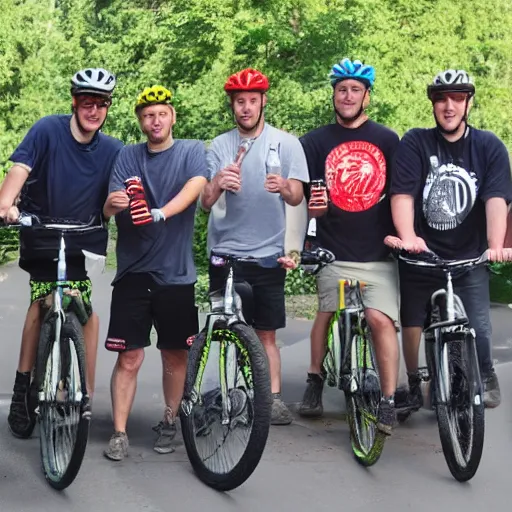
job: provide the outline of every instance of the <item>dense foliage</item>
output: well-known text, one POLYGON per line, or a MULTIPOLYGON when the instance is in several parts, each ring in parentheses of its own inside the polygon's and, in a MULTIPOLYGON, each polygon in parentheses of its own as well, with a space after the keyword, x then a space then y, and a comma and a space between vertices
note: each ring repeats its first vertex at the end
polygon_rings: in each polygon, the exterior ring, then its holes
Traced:
MULTIPOLYGON (((0 154, 1 170, 6 171, 10 154, 32 124, 42 115, 70 111, 69 78, 79 67, 104 66, 117 75, 119 86, 104 130, 128 143, 140 140, 140 133, 133 111, 136 94, 145 86, 160 83, 173 90, 178 116, 175 132, 178 137, 209 140, 233 124, 222 87, 225 78, 234 71, 251 65, 267 72, 271 82, 267 119, 278 127, 299 135, 333 119, 327 75, 332 64, 344 56, 358 57, 375 66, 377 75, 370 111, 373 118, 393 128, 401 135, 412 126, 432 126, 431 110, 425 94, 426 85, 435 73, 447 67, 465 68, 476 77, 477 91, 471 122, 477 127, 493 130, 512 148, 512 130, 507 106, 511 104, 512 42, 509 32, 512 22, 512 1, 496 0, 491 5, 484 0, 77 0, 0 0, 3 24, 0 34, 0 154)), ((201 216, 196 241, 198 263, 203 267, 205 219, 201 216)))

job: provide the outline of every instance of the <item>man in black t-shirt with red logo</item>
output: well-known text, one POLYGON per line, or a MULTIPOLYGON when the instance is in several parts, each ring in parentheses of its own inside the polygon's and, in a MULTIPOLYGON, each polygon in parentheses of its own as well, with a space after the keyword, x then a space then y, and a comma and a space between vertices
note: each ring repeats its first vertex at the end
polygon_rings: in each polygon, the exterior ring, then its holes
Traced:
POLYGON ((367 283, 364 300, 366 317, 372 332, 379 369, 383 396, 380 406, 378 429, 390 435, 395 419, 394 400, 398 371, 399 354, 396 327, 399 315, 397 267, 383 242, 384 238, 393 228, 388 195, 389 176, 387 171, 400 138, 393 131, 369 119, 365 112, 370 100, 370 91, 375 78, 374 68, 347 58, 332 67, 331 79, 336 122, 316 129, 303 136, 301 140, 306 154, 311 181, 325 180, 328 195, 312 189, 309 195, 309 214, 316 219, 316 243, 334 253, 336 261, 322 270, 317 277, 319 306, 311 334, 311 364, 308 372, 307 387, 298 413, 309 418, 323 414, 322 397, 324 378, 322 369, 329 323, 339 304, 339 279, 355 279, 367 283))
MULTIPOLYGON (((402 243, 403 248, 413 252, 421 252, 430 249, 444 259, 462 259, 478 257, 489 247, 489 259, 503 260, 508 258, 503 249, 507 223, 507 205, 512 199, 511 173, 507 148, 493 133, 469 127, 467 121, 475 88, 468 74, 462 70, 448 70, 438 74, 427 90, 437 127, 432 129, 413 129, 405 134, 398 148, 392 174, 391 201, 394 224, 402 243)), ((401 313, 404 355, 408 373, 409 385, 408 405, 417 410, 422 404, 421 381, 417 372, 420 338, 426 315, 426 306, 433 292, 446 285, 442 272, 413 267, 400 262, 401 313)), ((454 291, 461 297, 471 326, 475 330, 480 369, 484 386, 484 402, 487 407, 497 407, 501 402, 500 391, 491 353, 491 337, 489 285, 489 271, 483 266, 454 279, 454 291)))

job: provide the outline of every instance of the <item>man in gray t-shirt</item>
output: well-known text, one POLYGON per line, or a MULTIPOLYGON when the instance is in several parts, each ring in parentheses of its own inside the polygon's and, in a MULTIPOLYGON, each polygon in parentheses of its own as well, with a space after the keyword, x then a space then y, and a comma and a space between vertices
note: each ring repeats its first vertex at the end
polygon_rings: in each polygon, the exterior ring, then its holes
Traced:
POLYGON ((110 178, 109 195, 104 207, 106 217, 115 215, 118 232, 116 252, 117 260, 117 272, 113 284, 110 322, 105 347, 119 353, 112 377, 114 431, 105 454, 109 459, 119 461, 127 454, 128 444, 126 425, 135 394, 137 374, 144 358, 144 348, 150 345, 150 330, 155 325, 163 363, 163 388, 166 407, 164 418, 155 429, 159 435, 153 448, 160 454, 175 451, 171 444, 176 432, 175 419, 181 403, 187 366, 189 339, 199 331, 194 289, 196 278, 192 245, 196 202, 208 176, 205 145, 198 141, 173 139, 172 132, 175 116, 170 91, 160 86, 145 89, 139 96, 136 111, 142 131, 147 137, 147 143, 125 146, 120 152, 110 178))
MULTIPOLYGON (((295 268, 298 263, 298 254, 285 254, 286 205, 299 206, 303 199, 303 184, 309 182, 307 164, 302 146, 297 138, 265 123, 264 108, 267 102, 268 79, 257 70, 245 69, 229 77, 224 88, 229 96, 237 127, 215 138, 208 151, 209 181, 202 193, 201 206, 210 211, 207 245, 209 253, 265 258, 267 268, 247 263, 238 264, 235 273, 235 278, 251 284, 254 300, 254 312, 252 324, 266 350, 269 359, 273 393, 272 424, 290 424, 291 414, 281 399, 281 367, 279 350, 276 345, 276 329, 285 327, 286 321, 284 291, 286 269, 295 268), (249 143, 241 157, 240 144, 244 141, 249 143), (268 261, 275 261, 275 267, 268 269, 268 261)), ((225 269, 210 265, 210 291, 223 288, 226 277, 225 269)))

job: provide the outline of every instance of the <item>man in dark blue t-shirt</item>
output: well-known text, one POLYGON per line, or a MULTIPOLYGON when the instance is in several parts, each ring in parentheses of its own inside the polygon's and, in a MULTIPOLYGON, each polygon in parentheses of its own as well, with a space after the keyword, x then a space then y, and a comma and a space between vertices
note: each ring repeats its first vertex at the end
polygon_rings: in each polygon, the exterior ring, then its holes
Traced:
MULTIPOLYGON (((10 158, 13 163, 0 189, 0 217, 9 222, 16 222, 20 211, 37 216, 43 222, 50 219, 80 223, 94 221, 99 224, 103 223, 102 208, 107 196, 109 173, 122 143, 100 132, 107 116, 116 82, 114 75, 103 69, 88 68, 77 72, 71 79, 72 115, 53 115, 42 118, 34 124, 10 158)), ((24 229, 20 232, 20 267, 30 274, 31 300, 23 331, 20 356, 8 421, 11 432, 18 437, 30 437, 35 424, 35 397, 30 396, 31 372, 34 366, 41 321, 41 302, 54 289, 57 276, 58 233, 24 229)), ((67 275, 69 287, 80 291, 90 318, 84 326, 84 335, 86 346, 88 391, 90 396, 93 392, 99 325, 98 316, 91 310, 91 284, 86 271, 83 250, 105 255, 108 233, 106 228, 92 234, 66 237, 67 275)))
POLYGON ((201 141, 174 139, 171 131, 176 119, 171 92, 162 86, 153 86, 142 91, 137 101, 136 110, 141 129, 147 138, 147 142, 124 147, 117 158, 110 180, 108 198, 104 208, 105 216, 115 215, 118 232, 116 252, 117 270, 113 285, 110 322, 105 347, 119 353, 112 377, 112 395, 114 431, 104 455, 111 460, 120 461, 127 455, 129 446, 126 426, 136 390, 137 375, 144 358, 144 348, 150 345, 150 332, 154 324, 158 337, 157 347, 161 353, 163 365, 163 392, 166 406, 163 419, 154 429, 158 434, 154 447, 158 453, 169 453, 174 450, 172 442, 176 433, 175 420, 180 407, 186 373, 190 339, 199 331, 194 285, 197 279, 193 256, 193 236, 196 201, 207 180, 208 172, 205 146, 201 141))
MULTIPOLYGON (((462 259, 478 257, 489 247, 489 258, 501 260, 507 257, 503 250, 507 218, 507 205, 512 199, 511 173, 507 148, 493 133, 469 127, 467 120, 475 90, 471 79, 464 70, 448 70, 438 74, 427 90, 437 127, 432 129, 413 129, 405 134, 397 151, 392 173, 391 200, 394 223, 403 248, 416 253, 430 249, 445 259, 462 259)), ((404 356, 409 380, 409 393, 408 406, 415 410, 422 406, 421 379, 417 372, 419 347, 422 329, 425 321, 427 304, 434 291, 446 287, 443 272, 413 267, 400 261, 401 314, 404 356)), ((491 353, 491 337, 489 285, 489 272, 484 266, 453 279, 455 292, 461 297, 471 326, 475 329, 477 349, 484 388, 484 402, 487 407, 497 407, 500 402, 500 391, 491 353)))

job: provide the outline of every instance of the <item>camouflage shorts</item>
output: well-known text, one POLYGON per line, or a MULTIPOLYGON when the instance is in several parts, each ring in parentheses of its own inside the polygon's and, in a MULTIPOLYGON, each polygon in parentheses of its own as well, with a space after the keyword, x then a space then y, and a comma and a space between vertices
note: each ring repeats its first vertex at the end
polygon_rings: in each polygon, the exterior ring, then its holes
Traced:
MULTIPOLYGON (((77 290, 80 292, 84 306, 89 318, 92 313, 92 305, 91 301, 92 287, 92 282, 88 279, 87 280, 75 281, 65 281, 65 287, 69 288, 72 290, 77 290)), ((51 294, 56 287, 57 283, 54 281, 38 281, 30 280, 31 298, 31 303, 41 300, 51 294)))

